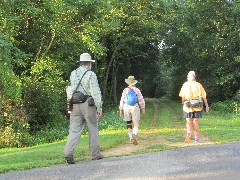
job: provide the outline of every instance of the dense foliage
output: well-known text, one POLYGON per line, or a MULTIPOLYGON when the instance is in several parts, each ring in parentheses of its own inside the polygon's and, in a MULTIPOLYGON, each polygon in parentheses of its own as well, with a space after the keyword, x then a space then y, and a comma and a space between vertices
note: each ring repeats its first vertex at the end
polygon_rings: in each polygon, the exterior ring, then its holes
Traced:
POLYGON ((142 90, 144 97, 160 97, 165 95, 171 98, 178 98, 178 92, 186 78, 188 71, 195 70, 197 74, 197 80, 202 83, 208 94, 209 101, 216 108, 226 100, 229 111, 239 113, 240 93, 240 49, 239 45, 240 33, 240 1, 219 0, 215 1, 194 1, 138 0, 126 1, 108 0, 104 1, 90 0, 75 1, 71 0, 1 0, 0 5, 0 124, 0 147, 17 146, 25 146, 29 144, 26 140, 33 134, 49 127, 57 129, 66 125, 66 114, 65 105, 66 97, 65 88, 69 82, 69 76, 72 70, 78 67, 77 62, 81 53, 89 52, 96 61, 93 70, 97 73, 104 101, 104 109, 118 103, 122 90, 126 85, 124 79, 133 74, 139 82, 138 87, 142 90))

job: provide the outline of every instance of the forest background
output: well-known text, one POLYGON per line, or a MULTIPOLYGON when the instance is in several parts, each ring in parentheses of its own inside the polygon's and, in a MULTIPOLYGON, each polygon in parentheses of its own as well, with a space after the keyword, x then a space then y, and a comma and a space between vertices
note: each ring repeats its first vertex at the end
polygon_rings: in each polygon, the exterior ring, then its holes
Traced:
MULTIPOLYGON (((69 83, 70 72, 78 67, 79 55, 84 52, 89 52, 96 61, 92 69, 97 74, 103 97, 105 112, 116 110, 118 105, 122 90, 126 85, 124 79, 133 74, 139 82, 138 86, 142 91, 144 97, 159 98, 164 96, 170 99, 179 100, 178 94, 182 85, 186 80, 187 73, 191 70, 196 71, 198 81, 204 86, 211 109, 220 111, 224 113, 233 113, 238 116, 240 115, 240 27, 240 2, 236 0, 207 0, 203 1, 171 0, 121 0, 107 0, 103 1, 93 0, 1 0, 0 5, 0 113, 0 147, 24 147, 47 142, 51 142, 65 138, 67 134, 68 115, 66 111, 66 87, 69 83)), ((109 128, 108 124, 103 122, 100 128, 109 128)))

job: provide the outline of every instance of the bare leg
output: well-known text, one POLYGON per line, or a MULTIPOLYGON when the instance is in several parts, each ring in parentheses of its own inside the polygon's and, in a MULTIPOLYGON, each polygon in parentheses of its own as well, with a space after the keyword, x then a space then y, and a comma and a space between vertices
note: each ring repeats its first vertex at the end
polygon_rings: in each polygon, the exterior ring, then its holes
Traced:
POLYGON ((199 127, 198 118, 194 118, 193 122, 194 130, 195 142, 199 141, 198 140, 199 132, 199 127))
POLYGON ((132 132, 132 128, 128 128, 128 133, 131 133, 132 132))
POLYGON ((185 141, 187 143, 191 142, 190 141, 191 136, 192 134, 193 122, 193 118, 186 118, 186 123, 187 135, 185 141))

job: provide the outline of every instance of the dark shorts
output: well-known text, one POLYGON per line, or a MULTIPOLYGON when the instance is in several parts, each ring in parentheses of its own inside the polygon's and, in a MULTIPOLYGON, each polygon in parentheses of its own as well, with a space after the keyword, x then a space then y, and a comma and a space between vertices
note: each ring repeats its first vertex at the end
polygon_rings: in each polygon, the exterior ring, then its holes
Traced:
POLYGON ((186 113, 188 112, 183 111, 183 118, 202 118, 202 111, 198 111, 192 112, 186 113))

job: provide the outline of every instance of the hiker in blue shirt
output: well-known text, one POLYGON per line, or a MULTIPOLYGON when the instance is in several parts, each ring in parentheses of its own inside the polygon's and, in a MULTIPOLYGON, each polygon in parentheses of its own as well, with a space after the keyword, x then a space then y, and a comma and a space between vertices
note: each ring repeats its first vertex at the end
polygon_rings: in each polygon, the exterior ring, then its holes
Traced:
POLYGON ((144 99, 140 90, 136 87, 135 86, 138 81, 136 80, 135 80, 134 76, 129 76, 127 80, 126 78, 125 81, 129 86, 123 90, 122 97, 121 97, 119 109, 120 109, 120 114, 121 118, 124 114, 124 119, 127 123, 128 133, 130 140, 134 145, 137 145, 137 135, 139 127, 140 117, 140 107, 144 116, 145 114, 145 103, 144 99), (135 126, 134 127, 134 128, 131 127, 135 126))

